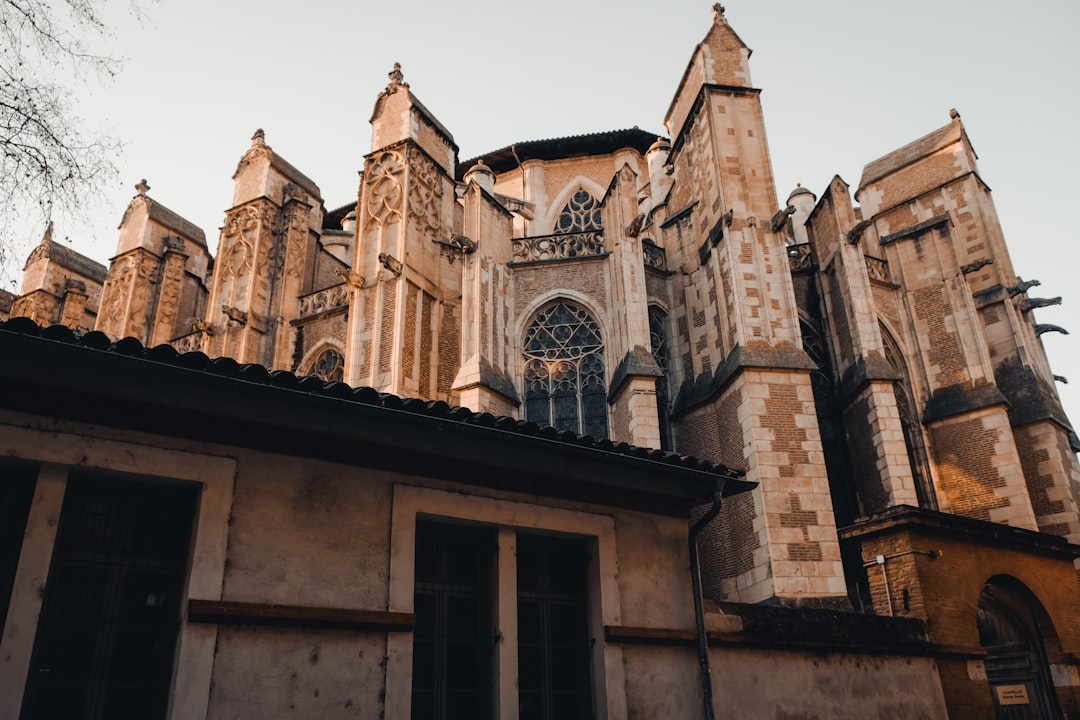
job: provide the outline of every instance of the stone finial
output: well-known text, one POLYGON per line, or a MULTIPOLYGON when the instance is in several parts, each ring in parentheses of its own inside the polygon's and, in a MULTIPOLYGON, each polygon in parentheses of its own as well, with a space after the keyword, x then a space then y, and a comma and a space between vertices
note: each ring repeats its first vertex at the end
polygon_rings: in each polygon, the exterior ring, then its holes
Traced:
POLYGON ((258 147, 265 146, 265 134, 264 129, 260 128, 256 130, 251 139, 252 141, 252 147, 258 147))
POLYGON ((712 7, 714 14, 714 22, 718 23, 727 21, 726 20, 724 15, 725 11, 725 7, 719 3, 715 3, 712 7))
POLYGON ((960 114, 957 109, 953 108, 949 111, 950 118, 954 120, 960 119, 960 114))
POLYGON ((151 189, 147 182, 147 181, 144 177, 140 182, 135 185, 135 189, 136 189, 139 196, 145 196, 150 189, 151 189))
POLYGON ((395 62, 392 70, 388 75, 390 82, 387 87, 386 92, 391 93, 395 92, 397 88, 401 87, 408 88, 409 84, 405 82, 400 63, 395 62))

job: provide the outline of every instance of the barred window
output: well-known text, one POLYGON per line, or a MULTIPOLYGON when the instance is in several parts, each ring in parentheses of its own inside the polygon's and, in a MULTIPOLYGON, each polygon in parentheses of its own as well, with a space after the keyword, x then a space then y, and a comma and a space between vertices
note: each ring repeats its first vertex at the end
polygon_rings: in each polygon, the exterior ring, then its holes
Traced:
POLYGON ((566 204, 557 219, 554 227, 553 234, 564 234, 602 230, 600 203, 588 192, 583 189, 579 189, 566 204))
POLYGON ((309 367, 308 374, 317 377, 325 382, 341 382, 343 378, 344 361, 342 355, 336 350, 332 348, 327 348, 318 355, 309 367))
POLYGON ((603 346, 599 326, 583 307, 565 300, 553 304, 540 311, 527 331, 524 339, 526 420, 603 439, 608 436, 606 386, 603 346))

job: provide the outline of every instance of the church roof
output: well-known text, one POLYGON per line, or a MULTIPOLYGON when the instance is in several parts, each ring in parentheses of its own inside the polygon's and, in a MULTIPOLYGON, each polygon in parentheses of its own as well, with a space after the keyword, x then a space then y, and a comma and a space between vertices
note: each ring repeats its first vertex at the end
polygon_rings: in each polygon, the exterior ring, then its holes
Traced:
POLYGON ((31 253, 24 268, 43 257, 48 258, 59 266, 100 283, 104 283, 108 269, 100 263, 56 241, 46 238, 31 253))
POLYGON ((964 135, 963 125, 957 120, 922 137, 867 164, 864 168, 859 185, 859 190, 872 183, 960 140, 964 135))
POLYGON ((730 496, 752 488, 742 472, 697 458, 600 439, 449 405, 381 393, 369 387, 357 388, 222 358, 211 359, 200 352, 179 353, 168 344, 147 348, 131 337, 113 342, 102 332, 78 334, 63 326, 41 327, 26 317, 0 322, 0 355, 12 359, 2 370, 4 383, 13 390, 0 396, 0 407, 191 439, 411 473, 421 473, 473 484, 677 514, 710 500, 717 489, 730 496))
POLYGON ((457 178, 461 179, 471 167, 482 161, 497 174, 514 169, 522 162, 532 159, 545 160, 555 160, 613 153, 624 148, 631 148, 644 155, 657 139, 658 133, 632 128, 546 139, 519 142, 459 163, 457 169, 457 178))

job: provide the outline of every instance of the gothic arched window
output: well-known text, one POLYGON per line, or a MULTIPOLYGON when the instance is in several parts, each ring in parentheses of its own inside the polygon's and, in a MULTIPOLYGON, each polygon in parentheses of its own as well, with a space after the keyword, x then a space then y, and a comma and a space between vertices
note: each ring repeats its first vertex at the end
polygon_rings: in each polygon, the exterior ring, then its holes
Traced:
POLYGON ((669 450, 673 448, 670 415, 669 344, 667 338, 666 316, 659 308, 650 307, 648 312, 649 322, 651 351, 656 364, 663 373, 656 381, 656 399, 661 445, 662 449, 669 450))
POLYGON ((599 326, 584 308, 570 301, 561 300, 541 310, 526 331, 523 346, 525 360, 525 415, 527 420, 599 438, 608 436, 606 385, 603 346, 599 326))
POLYGON ((583 189, 578 189, 566 204, 556 220, 553 234, 564 234, 602 230, 600 204, 590 193, 583 189))
POLYGON ((308 374, 317 377, 326 382, 339 382, 343 381, 344 360, 341 354, 333 348, 327 348, 317 355, 309 367, 308 374))

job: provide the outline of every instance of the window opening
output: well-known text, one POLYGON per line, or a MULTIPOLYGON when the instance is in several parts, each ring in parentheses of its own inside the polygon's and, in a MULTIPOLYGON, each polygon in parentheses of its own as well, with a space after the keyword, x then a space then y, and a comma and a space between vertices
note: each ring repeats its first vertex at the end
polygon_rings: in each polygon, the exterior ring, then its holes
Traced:
POLYGON ((579 188, 565 205, 556 221, 553 234, 564 234, 602 230, 600 203, 589 192, 579 188))
POLYGON ((657 415, 659 424, 661 449, 670 451, 673 447, 673 441, 670 415, 669 346, 667 336, 666 316, 656 308, 649 308, 650 343, 652 354, 655 362, 663 374, 656 379, 656 395, 657 415))
POLYGON ((416 623, 413 635, 413 669, 412 716, 413 720, 483 720, 491 717, 493 701, 491 658, 494 647, 491 613, 491 592, 492 558, 495 542, 490 530, 418 520, 416 538, 414 607, 416 623))
POLYGON ((909 463, 914 478, 917 497, 920 507, 937 511, 938 505, 930 473, 928 456, 911 392, 909 377, 899 349, 892 337, 883 325, 880 326, 885 358, 901 378, 893 383, 894 393, 908 455, 909 463))
POLYGON ((517 539, 518 638, 519 720, 570 720, 591 718, 590 648, 585 587, 586 549, 582 541, 518 533, 517 539))
POLYGON ((311 365, 308 373, 326 382, 341 382, 343 378, 344 360, 341 354, 336 350, 332 348, 327 348, 318 355, 311 365))
POLYGON ((37 466, 0 466, 0 629, 3 628, 14 582, 36 480, 37 466))
POLYGON ((527 330, 524 338, 526 419, 537 423, 605 439, 608 435, 606 386, 603 346, 598 324, 583 307, 568 301, 560 301, 541 311, 527 330))
POLYGON ((22 715, 23 720, 62 718, 166 718, 183 588, 192 531, 196 494, 191 488, 73 476, 69 480, 62 507, 61 519, 37 632, 22 715))

